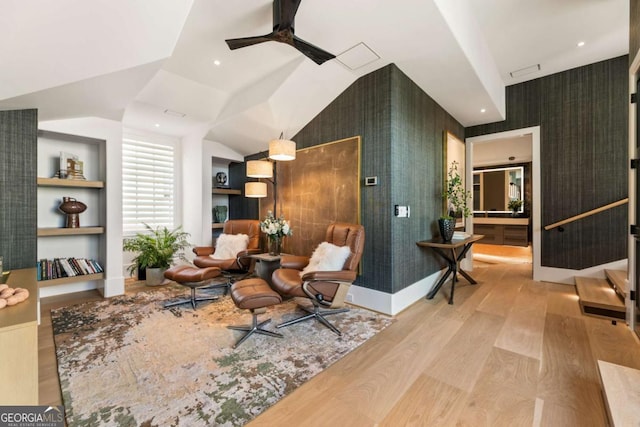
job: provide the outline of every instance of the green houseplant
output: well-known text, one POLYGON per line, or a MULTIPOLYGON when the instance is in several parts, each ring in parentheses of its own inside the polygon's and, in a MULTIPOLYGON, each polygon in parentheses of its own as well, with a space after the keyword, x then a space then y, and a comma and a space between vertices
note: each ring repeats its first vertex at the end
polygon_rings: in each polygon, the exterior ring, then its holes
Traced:
POLYGON ((175 256, 179 253, 179 258, 184 259, 184 255, 180 252, 184 249, 190 246, 187 240, 189 233, 182 231, 181 226, 171 231, 166 227, 158 227, 154 229, 147 224, 144 225, 147 231, 143 233, 139 232, 134 237, 123 240, 123 249, 126 251, 136 252, 137 254, 133 259, 134 263, 128 269, 130 274, 139 269, 146 269, 146 284, 151 286, 162 284, 164 280, 164 273, 171 265, 175 256))
POLYGON ((453 161, 447 173, 447 177, 443 194, 445 209, 445 214, 439 218, 438 223, 439 229, 442 237, 445 242, 450 241, 454 233, 456 218, 460 217, 465 218, 472 214, 467 204, 467 200, 471 199, 471 192, 464 189, 463 180, 458 169, 458 161, 453 161))
POLYGON ((512 211, 512 215, 515 216, 523 204, 523 201, 520 199, 509 200, 507 207, 512 211))

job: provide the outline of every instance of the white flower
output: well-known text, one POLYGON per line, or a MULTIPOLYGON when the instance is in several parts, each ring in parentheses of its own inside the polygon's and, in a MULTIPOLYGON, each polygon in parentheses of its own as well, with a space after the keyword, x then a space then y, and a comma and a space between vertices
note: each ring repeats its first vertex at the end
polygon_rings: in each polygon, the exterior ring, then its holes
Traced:
POLYGON ((292 235, 292 231, 290 226, 288 222, 282 216, 278 218, 274 217, 271 211, 269 211, 265 219, 260 223, 260 230, 271 237, 276 237, 288 236, 292 235))

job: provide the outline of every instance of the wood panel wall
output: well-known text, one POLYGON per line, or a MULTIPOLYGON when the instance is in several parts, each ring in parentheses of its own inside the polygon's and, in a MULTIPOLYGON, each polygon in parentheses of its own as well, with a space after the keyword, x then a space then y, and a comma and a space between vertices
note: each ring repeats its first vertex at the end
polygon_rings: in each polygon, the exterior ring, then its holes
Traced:
POLYGON ((36 204, 37 196, 36 178, 37 152, 37 109, 0 111, 0 254, 4 259, 3 270, 9 270, 35 267, 37 252, 37 208, 36 204))
MULTIPOLYGON (((467 128, 465 137, 470 137, 539 125, 541 129, 541 196, 542 226, 567 218, 627 197, 628 161, 627 151, 628 129, 628 95, 627 91, 628 57, 623 56, 507 87, 507 120, 500 122, 467 128)), ((627 206, 622 206, 563 227, 565 231, 542 231, 542 266, 581 269, 627 258, 627 206)))

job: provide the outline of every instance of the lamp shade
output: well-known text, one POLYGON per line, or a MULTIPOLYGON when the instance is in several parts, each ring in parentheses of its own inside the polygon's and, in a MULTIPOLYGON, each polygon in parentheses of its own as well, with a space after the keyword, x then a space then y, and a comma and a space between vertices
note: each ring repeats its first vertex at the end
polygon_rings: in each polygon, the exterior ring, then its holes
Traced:
POLYGON ((254 178, 273 178, 273 170, 272 163, 268 161, 264 160, 248 160, 246 166, 246 176, 254 178))
POLYGON ((269 146, 269 158, 278 161, 285 161, 294 160, 296 157, 296 144, 294 141, 282 139, 278 139, 270 141, 269 146))
POLYGON ((262 198, 267 196, 267 184, 262 182, 245 182, 245 197, 254 198, 262 198))

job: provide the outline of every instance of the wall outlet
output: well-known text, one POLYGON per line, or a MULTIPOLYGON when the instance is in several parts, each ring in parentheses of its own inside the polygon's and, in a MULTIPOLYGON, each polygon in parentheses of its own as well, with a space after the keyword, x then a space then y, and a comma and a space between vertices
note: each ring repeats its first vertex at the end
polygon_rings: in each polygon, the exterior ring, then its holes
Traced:
POLYGON ((346 296, 345 301, 348 302, 352 303, 353 301, 353 295, 349 293, 346 296))
POLYGON ((410 208, 407 206, 395 205, 394 210, 394 212, 395 216, 400 217, 406 218, 409 217, 410 208))

